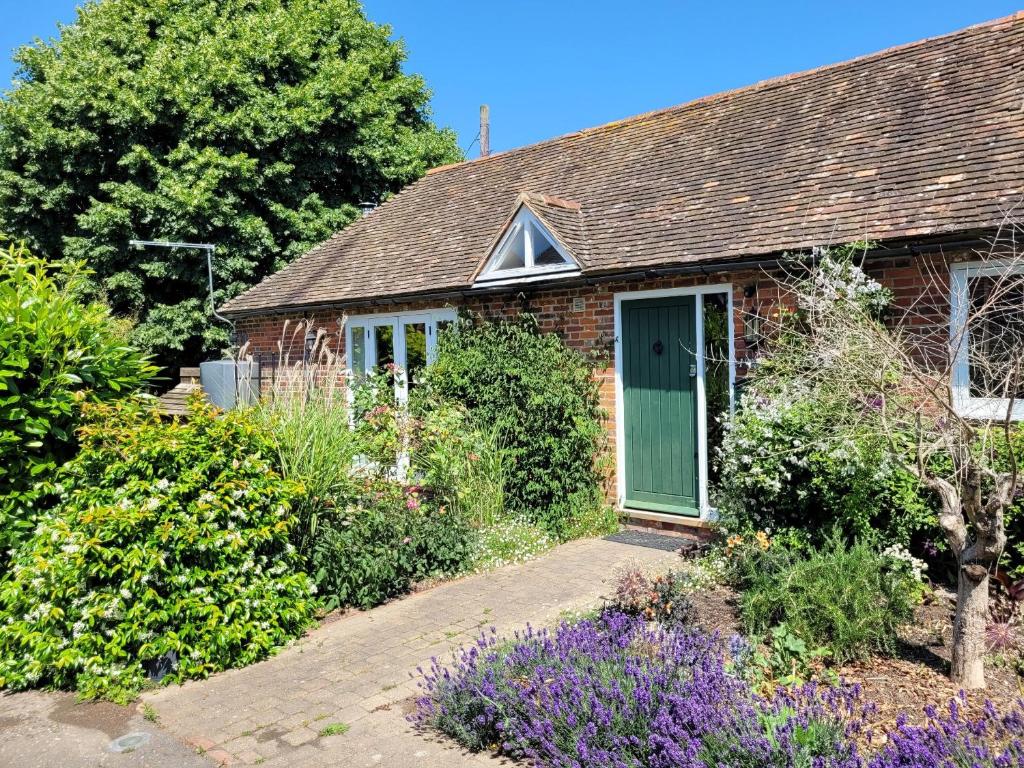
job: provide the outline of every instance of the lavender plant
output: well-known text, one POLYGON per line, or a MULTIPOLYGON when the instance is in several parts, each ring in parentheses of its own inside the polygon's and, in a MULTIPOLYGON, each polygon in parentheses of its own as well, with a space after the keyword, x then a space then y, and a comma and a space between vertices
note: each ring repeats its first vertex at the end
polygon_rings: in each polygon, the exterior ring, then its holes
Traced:
POLYGON ((737 637, 724 648, 717 636, 678 629, 651 628, 642 618, 607 611, 597 619, 563 624, 553 631, 527 629, 505 642, 493 631, 459 653, 449 669, 435 660, 421 682, 423 692, 412 720, 421 727, 440 730, 471 750, 494 750, 532 765, 566 768, 762 768, 968 768, 1007 768, 1024 765, 1024 702, 1002 715, 989 704, 977 720, 965 717, 961 701, 952 701, 946 715, 927 707, 925 724, 915 725, 903 717, 881 746, 868 726, 875 707, 863 701, 858 686, 808 684, 759 697, 739 673, 750 648, 737 637))
POLYGON ((972 720, 965 715, 963 705, 966 700, 962 691, 960 697, 949 702, 946 712, 941 714, 935 706, 926 706, 925 711, 928 721, 923 725, 911 725, 905 716, 899 717, 895 731, 889 734, 887 743, 867 762, 867 768, 931 768, 935 766, 946 768, 1010 768, 1024 766, 1024 703, 1020 702, 1007 713, 999 713, 991 703, 987 702, 980 717, 972 720))
POLYGON ((650 628, 643 619, 607 611, 599 619, 563 624, 553 632, 528 629, 504 644, 493 633, 460 654, 452 671, 435 661, 423 682, 424 690, 415 719, 420 725, 439 729, 472 750, 495 749, 509 756, 544 765, 673 768, 685 766, 855 766, 860 764, 852 733, 859 728, 856 689, 835 689, 824 694, 810 687, 770 700, 752 696, 746 683, 729 672, 716 635, 650 628))

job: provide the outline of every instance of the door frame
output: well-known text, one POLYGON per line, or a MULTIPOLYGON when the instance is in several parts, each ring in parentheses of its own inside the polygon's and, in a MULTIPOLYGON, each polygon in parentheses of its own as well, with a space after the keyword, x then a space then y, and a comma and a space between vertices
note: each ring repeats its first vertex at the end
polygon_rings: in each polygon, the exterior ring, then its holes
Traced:
POLYGON ((714 284, 663 289, 617 292, 613 296, 614 332, 614 361, 617 501, 620 508, 626 509, 625 464, 625 434, 626 430, 623 385, 622 304, 629 301, 678 296, 695 296, 695 322, 697 378, 697 396, 698 488, 699 520, 708 519, 713 512, 709 500, 707 483, 708 469, 707 421, 704 377, 705 373, 703 307, 703 295, 715 293, 726 293, 728 298, 728 333, 730 400, 730 411, 735 407, 735 339, 733 293, 733 283, 714 284))

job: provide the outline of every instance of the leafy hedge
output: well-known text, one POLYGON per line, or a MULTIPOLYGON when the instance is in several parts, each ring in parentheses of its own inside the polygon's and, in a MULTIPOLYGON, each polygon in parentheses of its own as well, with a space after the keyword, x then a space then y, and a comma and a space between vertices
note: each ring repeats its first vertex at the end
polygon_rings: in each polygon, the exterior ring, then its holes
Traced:
POLYGON ((540 333, 535 317, 527 314, 512 322, 493 322, 463 318, 439 339, 437 359, 425 372, 424 390, 428 397, 465 404, 480 427, 497 432, 504 453, 506 504, 510 511, 535 521, 560 538, 570 537, 579 520, 601 504, 601 478, 598 463, 604 440, 598 385, 593 376, 593 366, 587 358, 566 346, 557 335, 540 333))
POLYGON ((472 554, 472 532, 464 519, 454 512, 424 501, 417 486, 377 483, 343 512, 340 518, 325 526, 315 542, 312 559, 318 587, 328 601, 327 606, 351 605, 363 608, 370 608, 407 591, 413 583, 431 576, 456 574, 467 565, 472 554))
POLYGON ((140 389, 156 372, 145 356, 125 345, 123 324, 112 318, 106 306, 83 299, 87 271, 71 263, 49 263, 30 254, 21 246, 11 245, 0 251, 0 393, 0 553, 5 553, 33 529, 38 506, 56 469, 74 453, 76 445, 74 432, 83 401, 110 401, 140 389))
POLYGON ((60 503, 13 556, 10 575, 0 584, 0 686, 15 689, 41 686, 76 689, 84 695, 127 700, 146 681, 145 664, 174 653, 176 662, 169 679, 178 681, 257 661, 307 627, 316 607, 310 583, 288 538, 293 521, 290 506, 300 490, 274 473, 268 439, 243 412, 216 416, 213 410, 195 405, 188 423, 166 423, 133 402, 85 407, 89 422, 80 430, 81 450, 59 473, 60 503))

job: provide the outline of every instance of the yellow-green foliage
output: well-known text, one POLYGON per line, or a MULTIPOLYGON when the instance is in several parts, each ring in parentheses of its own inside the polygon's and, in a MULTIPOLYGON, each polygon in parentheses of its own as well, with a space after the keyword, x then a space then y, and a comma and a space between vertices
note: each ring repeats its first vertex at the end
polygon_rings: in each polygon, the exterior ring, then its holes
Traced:
POLYGON ((196 404, 187 423, 162 423, 155 414, 131 402, 87 407, 88 423, 80 430, 81 452, 58 474, 59 506, 41 520, 32 537, 13 554, 10 576, 0 584, 0 687, 16 689, 39 686, 76 689, 83 695, 127 699, 145 682, 143 663, 173 651, 179 660, 170 680, 201 677, 225 668, 253 663, 308 627, 316 607, 310 583, 288 538, 293 521, 290 504, 301 489, 274 473, 268 439, 244 412, 221 415, 196 404))
POLYGON ((83 401, 104 401, 126 396, 142 387, 156 371, 141 353, 125 345, 123 323, 112 318, 106 306, 82 299, 87 272, 77 264, 49 263, 12 244, 0 250, 0 453, 0 554, 5 552, 34 527, 37 503, 57 467, 73 454, 75 447, 74 431, 83 401))

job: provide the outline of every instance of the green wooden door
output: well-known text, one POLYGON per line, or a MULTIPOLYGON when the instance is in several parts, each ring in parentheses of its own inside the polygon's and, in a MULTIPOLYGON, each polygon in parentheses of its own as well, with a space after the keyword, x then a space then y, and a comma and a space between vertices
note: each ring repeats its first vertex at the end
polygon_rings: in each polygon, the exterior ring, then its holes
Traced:
POLYGON ((623 302, 621 311, 622 325, 622 361, 625 443, 625 501, 628 508, 696 516, 699 512, 698 490, 696 364, 695 299, 692 295, 623 302))

